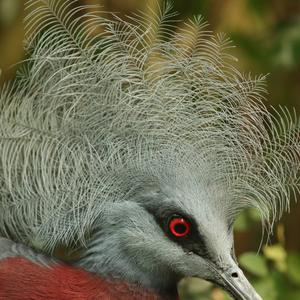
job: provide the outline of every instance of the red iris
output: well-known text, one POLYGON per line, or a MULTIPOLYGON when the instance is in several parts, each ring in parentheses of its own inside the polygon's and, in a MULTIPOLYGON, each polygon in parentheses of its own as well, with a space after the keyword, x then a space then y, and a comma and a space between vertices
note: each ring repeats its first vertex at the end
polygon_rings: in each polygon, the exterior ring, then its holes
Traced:
POLYGON ((183 237, 187 236, 190 232, 190 223, 183 218, 181 217, 175 217, 169 221, 169 229, 172 234, 176 237, 183 237))

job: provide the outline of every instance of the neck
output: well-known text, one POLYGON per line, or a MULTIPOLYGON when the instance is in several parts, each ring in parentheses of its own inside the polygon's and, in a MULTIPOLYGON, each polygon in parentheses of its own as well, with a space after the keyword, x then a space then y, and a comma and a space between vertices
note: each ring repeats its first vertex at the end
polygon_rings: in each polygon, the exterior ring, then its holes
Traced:
POLYGON ((175 299, 177 294, 177 288, 176 284, 178 279, 169 274, 167 270, 164 271, 160 265, 159 271, 151 270, 151 273, 141 270, 135 260, 125 255, 119 245, 112 240, 98 233, 91 243, 88 246, 86 251, 76 265, 90 272, 99 274, 105 278, 111 278, 144 287, 151 290, 155 291, 166 299, 175 299))

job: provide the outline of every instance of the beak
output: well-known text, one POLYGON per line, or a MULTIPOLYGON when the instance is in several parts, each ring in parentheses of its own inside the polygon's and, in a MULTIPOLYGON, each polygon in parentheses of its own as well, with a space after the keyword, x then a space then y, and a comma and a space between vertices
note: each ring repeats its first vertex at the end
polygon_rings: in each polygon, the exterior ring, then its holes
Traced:
POLYGON ((230 294, 236 300, 262 300, 262 298, 260 297, 252 286, 247 279, 240 268, 236 265, 234 267, 227 271, 220 274, 221 279, 220 277, 221 285, 219 281, 218 284, 230 294))

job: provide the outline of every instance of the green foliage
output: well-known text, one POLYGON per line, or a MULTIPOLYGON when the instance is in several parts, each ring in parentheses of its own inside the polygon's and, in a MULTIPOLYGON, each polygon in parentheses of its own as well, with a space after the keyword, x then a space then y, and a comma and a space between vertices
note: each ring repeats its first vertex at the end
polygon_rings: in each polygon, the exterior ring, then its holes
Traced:
POLYGON ((261 255, 259 255, 253 252, 249 252, 242 254, 239 258, 240 265, 246 270, 250 273, 258 277, 265 277, 268 273, 267 263, 265 257, 261 255))
POLYGON ((235 231, 245 231, 249 229, 253 223, 260 222, 260 216, 257 210, 253 209, 248 209, 248 210, 238 216, 234 224, 234 227, 235 231))
MULTIPOLYGON (((300 288, 300 254, 298 253, 292 252, 291 254, 290 252, 287 258, 287 262, 288 272, 287 274, 289 278, 294 284, 299 286, 300 288)), ((299 298, 300 300, 300 297, 299 298)))

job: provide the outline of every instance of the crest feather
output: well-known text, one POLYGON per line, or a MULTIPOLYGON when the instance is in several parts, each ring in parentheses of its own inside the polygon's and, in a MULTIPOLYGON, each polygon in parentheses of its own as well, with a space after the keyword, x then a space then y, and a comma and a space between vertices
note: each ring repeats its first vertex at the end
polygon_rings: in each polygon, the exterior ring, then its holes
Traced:
POLYGON ((233 58, 228 51, 231 46, 227 38, 221 34, 215 36, 207 30, 200 16, 190 20, 180 29, 175 29, 174 13, 169 2, 150 18, 146 14, 134 15, 126 22, 115 16, 112 20, 103 17, 99 8, 92 6, 76 6, 77 1, 29 0, 27 4, 28 13, 26 19, 27 41, 26 47, 31 55, 23 72, 13 84, 2 89, 0 96, 1 113, 0 140, 0 181, 0 226, 2 234, 52 250, 57 244, 84 243, 105 202, 128 200, 138 190, 153 183, 163 186, 175 184, 180 187, 180 176, 190 176, 190 182, 222 192, 224 214, 231 220, 245 207, 254 207, 259 210, 266 224, 272 224, 289 206, 290 198, 299 191, 299 122, 295 114, 283 108, 270 113, 264 104, 264 77, 253 78, 243 75, 233 67, 233 58))

